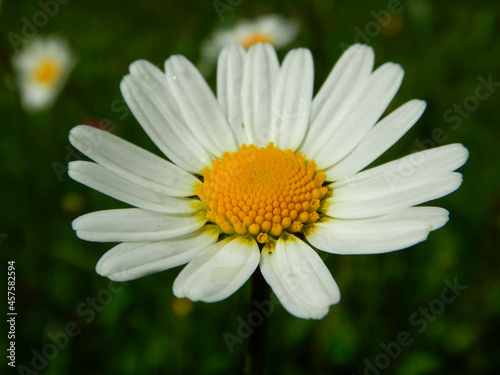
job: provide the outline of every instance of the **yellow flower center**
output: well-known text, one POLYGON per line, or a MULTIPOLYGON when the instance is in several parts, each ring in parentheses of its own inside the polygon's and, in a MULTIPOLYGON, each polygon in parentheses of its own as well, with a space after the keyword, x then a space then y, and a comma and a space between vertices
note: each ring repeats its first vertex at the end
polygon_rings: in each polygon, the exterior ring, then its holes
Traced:
POLYGON ((34 74, 34 78, 37 83, 42 85, 51 86, 55 84, 59 79, 61 72, 61 67, 59 63, 53 60, 47 59, 48 60, 43 60, 35 70, 34 74))
POLYGON ((258 43, 271 43, 271 45, 273 41, 271 37, 267 34, 263 33, 255 32, 240 38, 239 43, 246 49, 247 49, 254 45, 258 43))
POLYGON ((271 143, 266 147, 260 147, 243 145, 238 152, 224 153, 221 159, 215 160, 211 169, 205 169, 202 174, 204 179, 203 184, 197 187, 197 194, 205 207, 207 219, 218 225, 221 231, 227 234, 254 235, 259 243, 269 242, 269 236, 278 237, 284 231, 292 233, 302 232, 303 226, 310 226, 319 219, 321 202, 329 191, 323 184, 325 180, 324 172, 316 170, 316 165, 314 161, 307 162, 302 153, 279 149, 271 143))

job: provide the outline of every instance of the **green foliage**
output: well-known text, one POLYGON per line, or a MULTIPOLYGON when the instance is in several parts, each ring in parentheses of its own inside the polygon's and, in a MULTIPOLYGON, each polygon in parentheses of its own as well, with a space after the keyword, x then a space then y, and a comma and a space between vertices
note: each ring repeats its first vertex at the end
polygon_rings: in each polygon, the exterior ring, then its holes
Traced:
MULTIPOLYGON (((39 35, 58 34, 66 38, 80 60, 52 109, 34 115, 22 112, 10 61, 13 51, 7 33, 22 34, 23 17, 30 19, 41 8, 37 2, 4 1, 0 10, 0 59, 2 131, 0 137, 2 195, 0 233, 3 259, 16 261, 17 301, 16 362, 33 369, 34 352, 40 353, 55 342, 49 336, 67 335, 67 342, 42 370, 47 374, 236 374, 242 369, 247 339, 234 345, 232 354, 222 337, 225 331, 237 336, 240 319, 248 319, 249 283, 226 301, 214 304, 175 301, 170 288, 180 268, 120 285, 111 283, 94 272, 95 263, 111 245, 84 242, 76 238, 70 224, 75 217, 93 211, 123 206, 71 180, 65 173, 66 163, 81 157, 68 152, 68 131, 75 125, 93 120, 113 126, 115 134, 155 152, 159 153, 123 104, 118 84, 131 62, 142 57, 160 66, 170 54, 183 54, 196 64, 200 59, 200 45, 212 30, 258 14, 277 13, 300 20, 302 29, 291 47, 304 46, 311 49, 315 58, 316 91, 343 50, 341 46, 364 41, 375 47, 377 65, 389 60, 402 64, 407 75, 391 109, 415 97, 428 101, 427 111, 415 127, 377 163, 389 160, 429 146, 461 142, 472 152, 468 162, 461 170, 465 182, 458 192, 432 203, 449 209, 451 220, 444 228, 430 234, 428 241, 403 251, 381 255, 348 257, 329 255, 325 260, 341 289, 342 300, 323 321, 305 321, 294 318, 277 304, 271 318, 267 358, 269 374, 366 374, 368 363, 382 363, 383 343, 396 342, 401 331, 408 332, 412 340, 386 368, 377 370, 384 374, 498 374, 500 294, 499 268, 500 184, 498 143, 500 139, 499 89, 494 90, 472 110, 458 115, 454 106, 464 104, 482 82, 479 77, 499 82, 500 35, 499 6, 494 2, 407 0, 342 2, 316 1, 221 1, 232 6, 220 19, 212 1, 68 1, 39 31, 39 35), (468 288, 438 314, 423 318, 418 309, 429 306, 455 278, 468 288), (392 14, 385 28, 376 23, 376 15, 396 4, 400 12, 392 14), (76 324, 78 334, 71 336, 65 333, 69 322, 76 324), (421 332, 416 319, 425 319, 427 327, 421 332)), ((213 70, 206 75, 213 88, 215 80, 213 70)))

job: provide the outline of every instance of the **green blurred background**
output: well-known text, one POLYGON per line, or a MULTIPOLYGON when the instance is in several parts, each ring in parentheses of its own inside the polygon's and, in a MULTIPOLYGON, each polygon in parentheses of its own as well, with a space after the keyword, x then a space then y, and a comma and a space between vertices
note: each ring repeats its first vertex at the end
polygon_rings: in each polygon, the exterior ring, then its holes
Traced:
MULTIPOLYGON (((93 271, 98 258, 112 245, 85 242, 76 238, 70 224, 79 214, 124 206, 71 180, 64 172, 67 161, 81 158, 68 147, 67 133, 75 125, 92 121, 112 126, 115 134, 158 153, 131 114, 124 110, 118 84, 131 62, 142 57, 160 66, 170 54, 183 54, 196 64, 200 59, 200 45, 210 32, 242 19, 275 12, 301 21, 298 39, 279 54, 281 59, 288 49, 299 46, 310 48, 315 58, 316 91, 345 46, 359 40, 375 47, 377 65, 390 60, 401 64, 407 72, 402 87, 391 105, 392 109, 415 97, 428 101, 427 110, 417 125, 377 162, 387 161, 435 144, 464 143, 472 153, 468 162, 461 170, 465 181, 458 191, 431 204, 448 208, 452 219, 425 242, 404 251, 372 256, 323 256, 341 289, 342 299, 322 321, 301 321, 276 304, 270 323, 267 364, 268 374, 498 374, 500 293, 498 242, 500 218, 499 171, 500 118, 498 84, 486 99, 474 99, 482 78, 500 82, 500 9, 498 1, 444 1, 408 0, 340 2, 331 1, 237 0, 203 1, 68 1, 39 31, 39 35, 56 34, 65 37, 80 59, 53 108, 37 114, 27 114, 21 108, 10 61, 13 51, 6 34, 21 34, 23 16, 29 19, 41 8, 36 1, 3 0, 0 11, 0 109, 2 114, 0 139, 2 192, 0 198, 0 245, 5 273, 8 259, 16 261, 17 301, 16 363, 32 370, 23 372, 9 368, 2 353, 0 373, 61 374, 240 374, 247 342, 246 338, 229 349, 222 336, 226 332, 236 336, 249 312, 250 283, 226 300, 217 304, 191 303, 173 298, 171 288, 179 268, 123 284, 113 284, 93 271), (447 281, 467 286, 452 303, 439 302, 447 281), (394 343, 404 331, 412 342, 391 359, 382 348, 384 343, 397 352, 394 343), (400 10, 384 28, 376 25, 376 14, 393 6, 400 10), (453 111, 464 103, 478 108, 458 114, 453 111), (221 18, 215 9, 222 4, 227 7, 221 18)), ((5 354, 8 340, 2 332, 0 347, 5 354)), ((207 73, 212 88, 215 81, 213 71, 207 73)))

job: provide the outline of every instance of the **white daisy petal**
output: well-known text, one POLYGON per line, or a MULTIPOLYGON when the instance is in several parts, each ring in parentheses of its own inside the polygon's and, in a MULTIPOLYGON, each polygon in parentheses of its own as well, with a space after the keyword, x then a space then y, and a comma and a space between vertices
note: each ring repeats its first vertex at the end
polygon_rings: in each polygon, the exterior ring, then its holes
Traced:
POLYGON ((239 146, 244 142, 243 113, 241 96, 242 92, 243 76, 243 68, 245 56, 245 50, 238 44, 230 44, 222 50, 218 58, 217 73, 217 99, 232 129, 239 146))
POLYGON ((186 126, 178 107, 167 88, 165 75, 151 63, 141 60, 130 65, 131 74, 123 78, 120 87, 126 102, 140 124, 152 140, 164 154, 178 166, 190 172, 199 173, 206 167, 210 165, 213 157, 196 139, 186 126))
MULTIPOLYGON (((313 156, 312 152, 317 152, 316 144, 335 116, 339 117, 346 116, 359 101, 364 91, 374 65, 374 53, 372 47, 356 44, 349 48, 341 57, 334 67, 312 102, 310 125, 302 146, 301 150, 307 155, 313 156)), ((340 117, 336 124, 337 127, 342 123, 340 117)))
POLYGON ((264 44, 258 44, 250 48, 245 58, 244 69, 242 95, 243 118, 246 137, 245 142, 259 146, 266 146, 271 138, 271 134, 269 126, 271 121, 271 114, 272 94, 275 88, 275 83, 279 70, 279 64, 278 59, 274 50, 270 45, 264 44))
POLYGON ((117 175, 98 164, 90 162, 80 161, 74 161, 69 164, 68 169, 68 173, 71 178, 102 193, 121 201, 137 207, 158 212, 179 214, 197 211, 193 204, 198 201, 193 199, 171 197, 135 184, 117 175))
POLYGON ((445 209, 440 207, 424 206, 419 206, 417 207, 411 207, 407 208, 397 211, 385 216, 384 219, 381 215, 378 220, 381 222, 388 221, 393 221, 396 217, 398 221, 399 220, 416 220, 423 221, 430 226, 430 230, 433 231, 439 229, 447 223, 449 219, 449 212, 445 209))
POLYGON ((261 270, 264 277, 282 304, 292 315, 306 319, 321 319, 328 313, 330 305, 340 302, 340 292, 338 287, 327 268, 317 253, 304 242, 293 235, 288 239, 279 238, 274 251, 267 251, 265 247, 261 254, 261 270))
POLYGON ((196 138, 215 156, 220 157, 225 152, 237 151, 238 147, 233 132, 226 119, 214 95, 206 82, 198 71, 189 60, 180 55, 174 55, 165 62, 165 68, 168 84, 178 105, 187 125, 196 138))
POLYGON ((443 226, 448 220, 448 211, 438 207, 411 207, 384 215, 366 219, 334 219, 330 218, 315 225, 313 229, 306 233, 306 239, 318 249, 337 254, 367 254, 388 252, 403 249, 425 240, 430 232, 443 226))
POLYGON ((303 48, 290 51, 285 58, 279 72, 272 102, 271 115, 271 139, 276 145, 282 149, 290 149, 294 152, 302 142, 308 126, 313 88, 314 70, 312 56, 309 50, 303 48))
POLYGON ((438 198, 450 193, 458 188, 462 181, 462 176, 457 173, 449 173, 464 164, 468 157, 468 151, 461 144, 453 144, 416 153, 386 164, 359 173, 351 177, 342 179, 330 185, 333 189, 333 196, 327 200, 328 206, 326 212, 328 216, 339 218, 362 218, 380 215, 438 198))
POLYGON ((379 184, 392 183, 396 184, 397 182, 409 179, 414 179, 425 176, 441 174, 453 171, 462 166, 467 160, 469 153, 467 149, 461 144, 451 144, 414 153, 404 157, 367 170, 363 171, 352 176, 340 179, 331 185, 337 195, 339 187, 356 186, 357 189, 361 188, 368 189, 379 184))
POLYGON ((386 63, 373 72, 369 79, 367 86, 363 92, 362 96, 352 108, 348 108, 349 112, 344 112, 344 108, 332 121, 328 126, 328 130, 323 133, 324 137, 320 138, 316 144, 317 149, 315 153, 314 159, 320 169, 328 168, 346 156, 355 147, 374 125, 383 113, 392 100, 400 86, 403 78, 404 72, 400 65, 390 63, 386 63))
POLYGON ((208 247, 216 242, 219 234, 216 228, 209 226, 204 226, 198 230, 189 234, 167 240, 152 242, 127 242, 119 244, 104 254, 100 259, 96 266, 97 273, 114 281, 127 281, 169 269, 181 265, 186 264, 197 256, 208 247))
POLYGON ((240 237, 219 242, 206 250, 207 251, 194 259, 183 269, 174 282, 173 289, 174 295, 180 298, 185 297, 193 301, 216 302, 224 299, 230 296, 245 283, 255 270, 259 262, 259 249, 257 244, 253 239, 251 240, 240 237))
POLYGON ((122 209, 99 211, 83 215, 74 220, 71 227, 76 231, 79 238, 90 241, 103 242, 157 241, 180 236, 193 232, 203 226, 206 221, 196 214, 186 215, 172 215, 132 208, 133 209, 122 209))
POLYGON ((384 214, 404 208, 416 205, 435 199, 439 198, 452 192, 458 188, 462 182, 462 175, 459 173, 447 173, 439 175, 428 175, 414 179, 404 179, 400 181, 392 181, 388 180, 381 184, 375 185, 370 189, 357 188, 356 185, 335 189, 333 197, 327 200, 327 205, 326 214, 331 217, 340 218, 365 218, 384 214))
POLYGON ((335 180, 350 176, 356 173, 364 168, 379 157, 408 131, 416 122, 425 110, 426 102, 419 100, 413 100, 403 105, 384 118, 368 132, 361 142, 356 146, 352 152, 339 162, 325 171, 327 180, 335 180))
POLYGON ((279 300, 282 305, 288 312, 296 317, 307 319, 311 318, 312 315, 319 315, 315 309, 311 315, 310 307, 301 301, 301 299, 296 296, 295 292, 291 292, 287 285, 284 284, 279 276, 280 272, 276 266, 275 262, 271 262, 272 256, 264 250, 261 254, 260 267, 261 273, 265 276, 265 280, 279 300))
POLYGON ((375 58, 373 48, 367 45, 355 44, 346 50, 335 64, 327 78, 314 98, 311 110, 311 121, 314 121, 320 112, 326 107, 333 107, 338 108, 343 96, 347 96, 354 87, 360 76, 367 78, 371 74, 373 67, 375 58))
POLYGON ((195 184, 202 183, 192 175, 173 164, 143 149, 107 132, 90 126, 82 125, 73 128, 70 132, 69 138, 72 145, 84 154, 99 164, 127 181, 152 191, 171 196, 187 197, 195 195, 195 184))

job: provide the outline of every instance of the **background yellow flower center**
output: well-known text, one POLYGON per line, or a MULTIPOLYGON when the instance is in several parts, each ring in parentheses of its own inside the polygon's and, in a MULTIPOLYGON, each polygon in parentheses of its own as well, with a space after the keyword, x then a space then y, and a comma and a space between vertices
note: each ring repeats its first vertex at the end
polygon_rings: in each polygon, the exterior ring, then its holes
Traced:
POLYGON ((281 150, 270 143, 267 148, 243 145, 238 152, 224 154, 221 159, 215 160, 212 168, 203 170, 204 183, 197 188, 197 194, 207 210, 207 218, 218 225, 222 231, 228 234, 250 234, 256 237, 258 242, 263 243, 269 241, 269 235, 277 237, 285 230, 291 233, 301 232, 303 226, 311 224, 318 220, 320 203, 329 190, 322 185, 326 177, 322 171, 316 171, 315 161, 307 162, 300 152, 295 153, 290 150, 281 150))
POLYGON ((271 37, 267 34, 256 32, 251 34, 250 34, 243 37, 239 40, 239 43, 246 49, 247 49, 254 45, 258 43, 272 43, 273 41, 271 37))
POLYGON ((37 83, 45 85, 50 86, 54 85, 59 79, 61 70, 60 64, 53 60, 43 60, 38 66, 35 70, 34 74, 34 78, 37 83))

